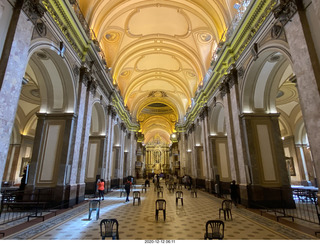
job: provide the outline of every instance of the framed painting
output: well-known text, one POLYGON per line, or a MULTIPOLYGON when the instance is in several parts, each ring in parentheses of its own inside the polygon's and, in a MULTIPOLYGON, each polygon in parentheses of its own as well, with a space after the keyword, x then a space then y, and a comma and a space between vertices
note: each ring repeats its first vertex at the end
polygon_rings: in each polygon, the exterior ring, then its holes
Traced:
POLYGON ((290 176, 296 176, 295 168, 294 167, 293 158, 291 157, 286 157, 286 163, 289 173, 290 176))

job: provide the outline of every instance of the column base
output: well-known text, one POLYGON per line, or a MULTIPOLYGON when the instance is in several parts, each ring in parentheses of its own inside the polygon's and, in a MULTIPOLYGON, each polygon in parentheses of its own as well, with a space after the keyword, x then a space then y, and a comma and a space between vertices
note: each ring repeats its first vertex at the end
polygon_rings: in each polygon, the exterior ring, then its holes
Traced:
POLYGON ((295 203, 293 199, 291 187, 284 186, 280 187, 269 187, 271 188, 255 185, 246 185, 248 186, 240 185, 240 198, 241 204, 246 206, 250 208, 295 208, 295 203))

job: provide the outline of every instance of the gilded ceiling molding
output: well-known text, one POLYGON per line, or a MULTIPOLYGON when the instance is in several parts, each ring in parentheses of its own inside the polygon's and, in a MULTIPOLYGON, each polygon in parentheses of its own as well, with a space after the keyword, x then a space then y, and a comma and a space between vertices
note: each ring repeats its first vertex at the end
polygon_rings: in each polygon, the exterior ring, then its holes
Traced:
POLYGON ((80 24, 76 23, 79 22, 72 9, 64 1, 52 0, 42 0, 42 2, 48 12, 62 32, 81 60, 85 60, 85 57, 91 41, 87 36, 82 28, 80 24), (81 29, 83 32, 81 34, 81 29))
POLYGON ((139 125, 133 122, 131 117, 127 110, 125 109, 123 100, 118 92, 114 91, 111 95, 112 104, 114 109, 117 113, 121 119, 126 125, 127 129, 130 131, 135 131, 135 132, 139 131, 140 127, 139 125))
POLYGON ((140 39, 130 43, 130 45, 125 46, 117 55, 114 59, 113 67, 117 67, 114 71, 113 76, 116 81, 128 62, 138 58, 143 55, 146 55, 160 52, 166 54, 175 56, 182 60, 190 65, 193 70, 195 70, 198 75, 201 79, 203 75, 206 72, 202 63, 201 59, 194 49, 187 46, 184 42, 177 39, 172 40, 172 39, 157 37, 158 38, 148 38, 141 40, 140 39))
MULTIPOLYGON (((157 3, 155 4, 151 4, 145 5, 138 7, 128 15, 124 25, 125 32, 128 37, 133 38, 139 38, 153 36, 171 36, 175 38, 188 38, 191 33, 191 22, 189 18, 185 12, 182 9, 175 6, 170 5, 166 4, 161 4, 157 3), (176 13, 179 14, 183 16, 187 25, 186 31, 184 34, 178 35, 170 35, 161 33, 153 34, 149 34, 145 35, 141 34, 135 34, 131 33, 129 26, 130 26, 130 22, 134 17, 134 16, 140 14, 142 9, 153 8, 151 7, 164 8, 169 8, 174 9, 178 12, 176 13)), ((157 23, 158 25, 162 23, 157 23)))
MULTIPOLYGON (((156 75, 154 70, 150 72, 141 74, 142 75, 135 78, 137 79, 131 80, 131 81, 128 87, 123 91, 122 92, 124 99, 125 104, 127 104, 128 100, 132 93, 133 92, 138 88, 136 87, 140 87, 145 83, 149 81, 151 82, 154 80, 156 75)), ((174 86, 176 86, 181 89, 184 93, 188 100, 190 101, 192 96, 193 96, 192 92, 184 81, 181 80, 181 77, 176 74, 174 74, 166 72, 161 72, 161 74, 159 78, 156 79, 161 80, 162 80, 166 81, 170 83, 174 86)))

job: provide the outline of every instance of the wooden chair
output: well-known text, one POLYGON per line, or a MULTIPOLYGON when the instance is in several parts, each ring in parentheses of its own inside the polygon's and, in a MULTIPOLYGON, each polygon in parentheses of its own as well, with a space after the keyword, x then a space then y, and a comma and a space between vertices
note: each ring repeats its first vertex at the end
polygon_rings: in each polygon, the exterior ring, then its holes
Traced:
POLYGON ((217 239, 222 240, 224 237, 224 222, 220 220, 208 220, 206 224, 206 232, 204 236, 204 237, 205 240, 210 239, 208 240, 217 239))
POLYGON ((119 240, 119 236, 118 227, 119 225, 117 220, 115 219, 103 219, 100 223, 100 233, 102 240, 105 240, 105 238, 110 237, 114 240, 119 240))

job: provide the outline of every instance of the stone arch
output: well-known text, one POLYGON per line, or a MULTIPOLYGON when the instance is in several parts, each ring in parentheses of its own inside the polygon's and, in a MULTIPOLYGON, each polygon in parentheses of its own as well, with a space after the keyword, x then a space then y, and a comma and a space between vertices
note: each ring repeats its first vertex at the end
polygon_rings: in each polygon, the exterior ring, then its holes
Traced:
MULTIPOLYGON (((22 166, 22 158, 31 158, 34 138, 35 137, 38 120, 37 113, 44 114, 69 114, 75 112, 76 99, 75 92, 74 80, 67 56, 63 58, 57 54, 58 47, 51 41, 42 38, 32 41, 29 49, 28 60, 23 79, 23 84, 20 92, 20 96, 16 112, 14 130, 11 137, 20 145, 18 157, 12 158, 8 153, 8 161, 13 163, 14 167, 8 167, 11 171, 13 170, 17 172, 6 172, 16 176, 10 180, 14 183, 20 183, 20 178, 19 171, 22 166)), ((51 183, 49 184, 54 184, 57 179, 57 173, 50 175, 51 183)), ((57 145, 61 142, 58 136, 53 144, 57 145)), ((59 128, 62 130, 64 125, 61 124, 59 128)), ((59 161, 57 158, 57 165, 59 161)))
POLYGON ((288 71, 288 67, 292 65, 290 57, 287 51, 282 48, 269 47, 262 50, 258 55, 258 59, 254 61, 252 58, 244 77, 244 84, 241 90, 241 109, 243 113, 262 112, 271 113, 275 113, 277 112, 275 104, 275 100, 277 96, 279 85, 290 77, 284 77, 288 71))
MULTIPOLYGON (((241 89, 241 112, 245 114, 253 113, 256 114, 279 114, 279 124, 280 132, 283 142, 284 156, 293 160, 291 168, 295 168, 296 173, 291 173, 290 179, 296 183, 301 180, 300 176, 297 172, 305 166, 303 160, 297 155, 301 153, 296 148, 296 144, 302 144, 303 138, 302 133, 305 132, 300 104, 298 91, 295 82, 295 76, 290 55, 287 48, 275 42, 271 42, 262 48, 258 55, 258 57, 255 61, 252 59, 244 76, 244 84, 241 89)), ((278 164, 282 164, 282 160, 278 159, 278 164)), ((313 161, 310 159, 309 165, 313 161)))
POLYGON ((41 97, 41 103, 40 112, 43 113, 49 112, 50 113, 58 112, 63 113, 71 113, 75 112, 76 100, 76 90, 73 73, 67 57, 63 58, 59 55, 58 47, 47 40, 41 40, 31 44, 29 51, 29 61, 26 70, 25 78, 30 78, 36 80, 38 83, 39 92, 41 97))
POLYGON ((94 102, 93 104, 92 111, 91 122, 90 135, 96 135, 105 136, 106 134, 106 116, 105 111, 102 105, 98 102, 94 102))
POLYGON ((221 103, 217 103, 215 107, 210 111, 209 116, 210 135, 215 135, 213 136, 220 135, 226 135, 226 126, 225 121, 224 108, 222 104, 221 103))

